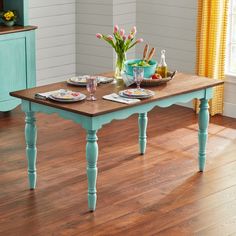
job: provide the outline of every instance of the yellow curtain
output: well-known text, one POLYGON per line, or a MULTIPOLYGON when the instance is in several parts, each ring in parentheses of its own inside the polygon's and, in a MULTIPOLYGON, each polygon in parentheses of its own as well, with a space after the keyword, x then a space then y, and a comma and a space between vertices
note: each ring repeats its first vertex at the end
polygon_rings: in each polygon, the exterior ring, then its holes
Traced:
MULTIPOLYGON (((225 54, 226 41, 227 21, 228 10, 229 0, 198 0, 198 14, 197 39, 197 45, 196 72, 198 75, 207 77, 215 79, 219 79, 224 80, 225 54)), ((223 102, 224 86, 218 86, 214 88, 214 94, 213 99, 209 102, 210 108, 210 113, 212 116, 216 114, 223 114, 223 102)), ((195 111, 198 112, 199 110, 199 101, 196 100, 194 103, 195 111)))

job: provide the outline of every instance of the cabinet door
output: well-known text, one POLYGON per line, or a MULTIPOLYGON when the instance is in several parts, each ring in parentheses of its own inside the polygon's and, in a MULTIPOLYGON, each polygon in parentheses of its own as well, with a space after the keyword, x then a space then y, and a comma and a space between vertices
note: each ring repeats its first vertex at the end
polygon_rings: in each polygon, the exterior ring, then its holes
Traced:
POLYGON ((27 84, 26 77, 27 79, 26 72, 26 41, 24 37, 20 38, 4 40, 0 40, 0 101, 8 100, 11 99, 9 92, 17 90, 25 89, 27 84))

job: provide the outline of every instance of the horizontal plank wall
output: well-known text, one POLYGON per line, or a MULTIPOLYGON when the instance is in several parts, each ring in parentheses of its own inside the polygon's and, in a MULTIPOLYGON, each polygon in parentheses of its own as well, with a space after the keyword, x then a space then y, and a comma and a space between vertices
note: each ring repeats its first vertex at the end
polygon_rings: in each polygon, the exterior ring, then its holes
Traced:
POLYGON ((77 57, 77 73, 79 74, 100 73, 104 71, 111 71, 113 66, 113 60, 112 49, 103 41, 97 39, 95 35, 99 32, 102 33, 107 34, 112 32, 113 18, 113 4, 112 0, 77 0, 77 23, 76 27, 77 35, 76 39, 77 57))
MULTIPOLYGON (((195 42, 196 32, 197 0, 165 0, 167 1, 159 0, 137 0, 137 25, 140 30, 140 35, 144 37, 149 44, 157 49, 157 54, 155 58, 160 61, 160 52, 162 48, 166 50, 167 63, 170 68, 185 72, 193 73, 195 69, 195 59, 196 55, 195 42)), ((141 48, 137 48, 137 56, 141 56, 142 52, 141 48)))
POLYGON ((36 25, 39 27, 36 34, 37 38, 37 85, 41 85, 64 80, 69 77, 73 76, 75 74, 76 66, 76 47, 75 45, 76 31, 75 27, 76 23, 76 0, 30 0, 29 3, 30 11, 29 9, 30 23, 32 25, 36 25))
MULTIPOLYGON (((118 24, 123 27, 124 27, 127 32, 135 23, 136 19, 136 0, 127 0, 129 1, 121 0, 77 0, 77 36, 76 40, 77 56, 77 74, 98 73, 106 71, 112 71, 114 65, 115 59, 115 55, 110 45, 101 40, 99 40, 95 37, 96 33, 112 34, 113 30, 113 25, 118 24)), ((127 55, 128 58, 135 58, 135 49, 132 49, 127 55)))
MULTIPOLYGON (((144 38, 146 43, 150 44, 150 47, 155 47, 157 52, 153 58, 160 61, 160 53, 162 49, 166 49, 166 60, 170 70, 176 70, 189 73, 195 73, 196 44, 197 8, 197 1, 195 0, 153 0, 137 0, 136 24, 139 30, 139 35, 144 38)), ((141 47, 137 47, 136 52, 136 57, 141 57, 143 48, 141 47)), ((193 107, 191 102, 183 105, 189 107, 193 107)))
MULTIPOLYGON (((136 0, 113 0, 113 24, 115 25, 117 24, 125 29, 126 35, 128 35, 132 27, 136 25, 136 0)), ((136 57, 135 53, 135 47, 134 47, 127 52, 127 59, 133 59, 136 57)), ((115 58, 115 53, 114 55, 114 60, 115 58)))

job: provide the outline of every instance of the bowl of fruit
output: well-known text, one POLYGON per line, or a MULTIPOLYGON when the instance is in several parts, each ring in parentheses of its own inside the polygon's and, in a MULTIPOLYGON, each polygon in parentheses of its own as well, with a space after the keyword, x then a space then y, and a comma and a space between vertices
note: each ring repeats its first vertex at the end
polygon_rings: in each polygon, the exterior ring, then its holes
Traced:
POLYGON ((141 85, 144 86, 148 86, 146 87, 152 86, 156 86, 164 84, 168 82, 173 79, 177 71, 172 72, 168 71, 167 73, 167 77, 164 78, 163 79, 161 75, 157 73, 157 72, 150 77, 148 78, 144 78, 146 79, 142 80, 141 85))
POLYGON ((133 76, 133 68, 136 67, 143 67, 144 69, 144 77, 147 78, 151 77, 155 72, 157 65, 157 61, 153 60, 146 61, 146 60, 139 59, 136 59, 132 60, 127 60, 125 63, 125 70, 127 74, 133 76))

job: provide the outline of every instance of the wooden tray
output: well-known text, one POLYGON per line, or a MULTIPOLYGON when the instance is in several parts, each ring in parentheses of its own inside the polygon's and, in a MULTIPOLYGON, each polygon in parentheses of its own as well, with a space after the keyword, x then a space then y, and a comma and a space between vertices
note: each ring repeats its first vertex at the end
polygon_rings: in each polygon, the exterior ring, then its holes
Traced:
POLYGON ((148 87, 161 85, 166 83, 174 78, 174 76, 172 77, 170 76, 174 73, 172 72, 168 72, 167 75, 168 77, 167 78, 157 79, 146 79, 142 80, 141 85, 142 86, 146 86, 148 87))

